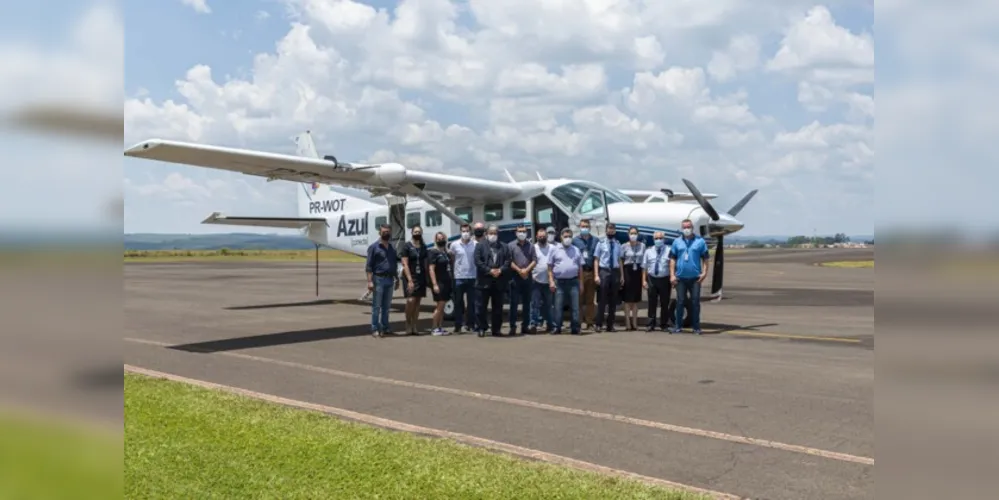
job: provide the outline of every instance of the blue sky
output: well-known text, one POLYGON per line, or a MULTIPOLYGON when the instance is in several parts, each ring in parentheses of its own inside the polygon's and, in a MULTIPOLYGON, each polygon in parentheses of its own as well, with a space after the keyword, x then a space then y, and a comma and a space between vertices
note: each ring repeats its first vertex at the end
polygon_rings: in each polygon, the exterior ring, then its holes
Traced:
MULTIPOLYGON (((308 127, 318 134, 321 152, 352 160, 393 159, 415 168, 457 173, 484 170, 487 177, 502 179, 502 167, 518 176, 578 174, 620 188, 681 187, 680 177, 692 178, 704 191, 719 193, 721 207, 732 204, 751 188, 761 191, 740 216, 747 224, 744 234, 833 233, 871 234, 874 227, 873 42, 873 10, 870 3, 781 2, 779 8, 736 2, 668 7, 669 12, 637 10, 641 2, 620 1, 616 25, 604 21, 612 16, 579 8, 553 13, 544 2, 462 2, 469 9, 455 13, 447 0, 408 2, 397 16, 395 2, 367 3, 389 11, 385 17, 350 1, 281 0, 228 2, 206 0, 211 13, 202 13, 179 0, 124 3, 124 34, 125 146, 152 136, 290 152, 292 135, 308 127), (257 54, 271 54, 270 68, 254 67, 257 54), (563 65, 586 69, 560 80, 563 65), (628 176, 608 175, 609 166, 628 171, 628 176), (519 4, 541 6, 530 16, 519 4), (210 71, 187 72, 200 64, 210 71)), ((125 158, 122 164, 126 208, 124 232, 215 232, 198 223, 212 211, 246 215, 293 215, 294 186, 243 176, 125 158)))

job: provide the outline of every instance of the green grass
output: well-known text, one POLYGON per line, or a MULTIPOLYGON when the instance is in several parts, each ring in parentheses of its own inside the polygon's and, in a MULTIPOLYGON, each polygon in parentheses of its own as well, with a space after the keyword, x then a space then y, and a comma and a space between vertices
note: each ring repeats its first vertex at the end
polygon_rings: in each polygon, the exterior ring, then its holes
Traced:
POLYGON ((874 268, 874 260, 867 260, 865 261, 843 261, 825 262, 818 264, 823 267, 844 268, 874 268))
POLYGON ((635 499, 645 498, 692 499, 699 496, 544 463, 527 461, 449 441, 384 430, 345 421, 325 415, 165 380, 125 374, 125 498, 411 498, 432 499, 443 498, 548 499, 552 498, 635 499))
POLYGON ((43 421, 36 418, 0 414, 0 498, 49 499, 95 499, 120 498, 123 490, 122 460, 123 456, 123 441, 121 435, 107 434, 66 424, 43 421))
MULTIPOLYGON (((124 262, 164 262, 187 261, 270 261, 315 262, 315 250, 236 250, 222 249, 219 250, 124 250, 124 262)), ((363 262, 364 258, 340 251, 324 249, 319 251, 319 261, 324 262, 363 262)))

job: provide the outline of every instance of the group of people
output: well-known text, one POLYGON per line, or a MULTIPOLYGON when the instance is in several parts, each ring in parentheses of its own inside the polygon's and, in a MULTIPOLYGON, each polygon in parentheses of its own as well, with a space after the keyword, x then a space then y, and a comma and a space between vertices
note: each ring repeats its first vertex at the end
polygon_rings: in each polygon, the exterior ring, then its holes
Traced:
POLYGON ((516 240, 506 243, 499 242, 497 225, 462 224, 460 237, 449 244, 447 234, 437 231, 430 246, 424 243, 422 226, 411 227, 411 239, 398 250, 390 244, 391 232, 388 225, 380 227, 380 240, 368 247, 366 266, 369 291, 373 292, 371 319, 372 336, 379 337, 390 333, 389 310, 398 279, 405 298, 405 333, 417 336, 420 306, 429 289, 436 306, 431 323, 433 336, 474 331, 478 336, 501 335, 505 295, 509 294, 508 335, 563 333, 563 311, 567 305, 570 311, 569 334, 578 335, 583 329, 598 331, 616 332, 616 312, 618 300, 623 302, 626 330, 638 330, 638 309, 645 293, 648 307, 646 329, 681 333, 685 307, 689 299, 693 332, 700 335, 700 290, 707 273, 709 253, 705 240, 694 232, 691 220, 682 221, 682 235, 667 246, 664 232, 654 232, 654 246, 648 247, 640 240, 638 228, 629 227, 627 243, 618 242, 615 225, 608 222, 604 239, 590 234, 590 221, 582 221, 577 236, 567 227, 559 234, 551 227, 538 229, 532 242, 524 225, 516 227, 516 240), (454 329, 449 333, 443 325, 445 303, 454 299, 454 329), (674 314, 667 312, 673 288, 678 293, 674 314), (399 262, 402 266, 401 276, 396 276, 399 262))

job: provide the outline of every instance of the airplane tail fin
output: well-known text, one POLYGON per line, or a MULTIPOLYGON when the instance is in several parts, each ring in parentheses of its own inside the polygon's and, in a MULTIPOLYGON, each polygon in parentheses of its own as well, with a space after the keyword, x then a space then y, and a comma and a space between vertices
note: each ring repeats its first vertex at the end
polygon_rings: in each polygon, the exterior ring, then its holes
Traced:
MULTIPOLYGON (((329 185, 316 182, 301 183, 298 192, 297 212, 299 217, 308 218, 317 217, 328 218, 340 213, 361 210, 368 208, 381 206, 377 203, 335 190, 329 185)), ((311 158, 320 158, 310 133, 307 131, 294 138, 299 156, 311 158)))

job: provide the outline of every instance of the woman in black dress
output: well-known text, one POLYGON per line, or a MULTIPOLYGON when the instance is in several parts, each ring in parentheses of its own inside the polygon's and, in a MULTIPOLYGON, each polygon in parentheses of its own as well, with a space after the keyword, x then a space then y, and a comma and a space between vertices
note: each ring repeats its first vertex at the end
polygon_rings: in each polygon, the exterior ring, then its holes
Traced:
POLYGON ((443 326, 444 309, 447 301, 451 298, 453 278, 451 269, 452 265, 451 259, 447 249, 447 236, 442 231, 435 234, 435 247, 429 251, 429 273, 432 295, 436 305, 433 317, 432 335, 448 335, 443 326))
POLYGON ((416 225, 411 230, 412 240, 405 245, 401 258, 403 269, 402 287, 406 303, 405 315, 406 319, 406 334, 417 335, 417 325, 421 300, 426 297, 427 287, 427 276, 428 252, 422 238, 422 226, 416 225))
POLYGON ((639 241, 639 233, 637 227, 629 227, 629 242, 623 245, 621 255, 624 267, 624 278, 622 296, 627 330, 637 330, 638 305, 642 300, 643 291, 642 280, 642 266, 645 250, 645 244, 639 241))

